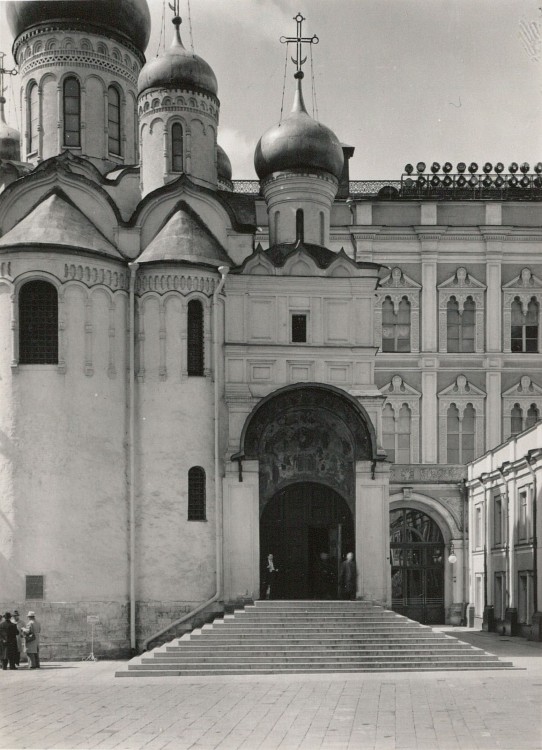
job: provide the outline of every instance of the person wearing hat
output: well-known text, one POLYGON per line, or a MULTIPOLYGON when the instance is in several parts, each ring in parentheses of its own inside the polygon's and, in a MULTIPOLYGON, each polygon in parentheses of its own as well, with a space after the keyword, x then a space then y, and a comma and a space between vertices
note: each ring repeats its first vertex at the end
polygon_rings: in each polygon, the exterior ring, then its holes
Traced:
POLYGON ((20 630, 21 627, 20 622, 20 616, 18 611, 14 610, 12 614, 12 622, 17 628, 17 654, 16 665, 19 666, 20 664, 20 657, 22 649, 22 638, 20 630))
POLYGON ((0 624, 0 642, 2 669, 7 670, 9 660, 9 667, 11 671, 17 669, 16 663, 17 649, 17 635, 18 631, 17 626, 11 622, 11 613, 7 611, 4 615, 4 619, 0 624))
POLYGON ((25 638, 25 647, 29 662, 29 669, 40 669, 39 648, 41 627, 40 623, 36 619, 34 611, 28 611, 28 621, 25 627, 22 628, 22 632, 25 638))

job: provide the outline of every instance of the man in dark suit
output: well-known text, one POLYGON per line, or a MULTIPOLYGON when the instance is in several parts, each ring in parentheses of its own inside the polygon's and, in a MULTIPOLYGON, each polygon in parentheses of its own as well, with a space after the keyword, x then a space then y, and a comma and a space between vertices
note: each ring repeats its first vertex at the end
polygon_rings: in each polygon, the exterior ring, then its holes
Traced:
POLYGON ((16 625, 11 622, 11 613, 7 611, 4 615, 4 619, 0 624, 0 641, 2 669, 7 670, 9 660, 9 668, 13 670, 17 669, 16 663, 17 657, 17 641, 18 629, 16 625))

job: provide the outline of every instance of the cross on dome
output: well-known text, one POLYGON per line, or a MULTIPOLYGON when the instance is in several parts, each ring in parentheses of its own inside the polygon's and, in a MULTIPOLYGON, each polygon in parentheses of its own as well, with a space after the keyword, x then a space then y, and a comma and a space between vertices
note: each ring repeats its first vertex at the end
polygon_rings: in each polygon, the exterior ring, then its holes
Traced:
POLYGON ((302 44, 319 44, 319 39, 315 34, 311 37, 302 37, 302 23, 307 19, 299 12, 293 19, 297 25, 297 35, 294 37, 288 37, 282 36, 279 42, 288 44, 291 43, 296 43, 296 58, 291 58, 296 67, 295 78, 303 78, 302 65, 306 62, 307 57, 302 58, 302 44))

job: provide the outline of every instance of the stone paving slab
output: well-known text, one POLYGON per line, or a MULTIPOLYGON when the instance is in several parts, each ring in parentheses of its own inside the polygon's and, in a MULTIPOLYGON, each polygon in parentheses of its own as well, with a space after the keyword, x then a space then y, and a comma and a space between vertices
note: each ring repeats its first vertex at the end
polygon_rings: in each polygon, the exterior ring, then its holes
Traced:
POLYGON ((124 680, 113 677, 123 663, 113 661, 45 663, 40 671, 2 672, 0 679, 0 748, 39 750, 111 750, 332 750, 542 750, 542 644, 457 628, 450 632, 458 638, 514 662, 517 671, 465 672, 259 675, 248 676, 152 677, 124 680))

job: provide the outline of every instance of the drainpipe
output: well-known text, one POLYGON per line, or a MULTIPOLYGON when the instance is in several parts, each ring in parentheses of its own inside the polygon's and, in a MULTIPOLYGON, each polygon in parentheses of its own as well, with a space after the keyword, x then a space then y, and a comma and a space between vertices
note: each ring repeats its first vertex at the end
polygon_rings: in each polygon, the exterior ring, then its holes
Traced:
POLYGON ((137 271, 139 267, 139 263, 133 262, 128 264, 130 272, 129 285, 129 353, 128 400, 128 465, 129 501, 129 572, 130 646, 133 654, 136 649, 136 603, 135 580, 135 455, 135 324, 135 288, 137 271))
POLYGON ((462 511, 461 516, 462 530, 463 552, 462 579, 462 603, 463 607, 462 618, 462 623, 465 627, 468 621, 467 616, 467 607, 468 603, 467 596, 467 569, 469 558, 467 546, 466 525, 466 516, 467 494, 466 481, 464 478, 460 484, 460 491, 462 499, 462 511))
POLYGON ((216 589, 214 595, 209 599, 189 612, 144 640, 142 645, 143 650, 147 650, 149 644, 169 631, 189 620, 215 602, 221 598, 223 585, 223 497, 220 466, 219 443, 219 408, 220 404, 219 361, 218 308, 219 296, 224 286, 229 269, 227 266, 221 266, 217 269, 222 276, 213 294, 213 366, 214 388, 214 472, 216 507, 215 517, 216 531, 216 589))

